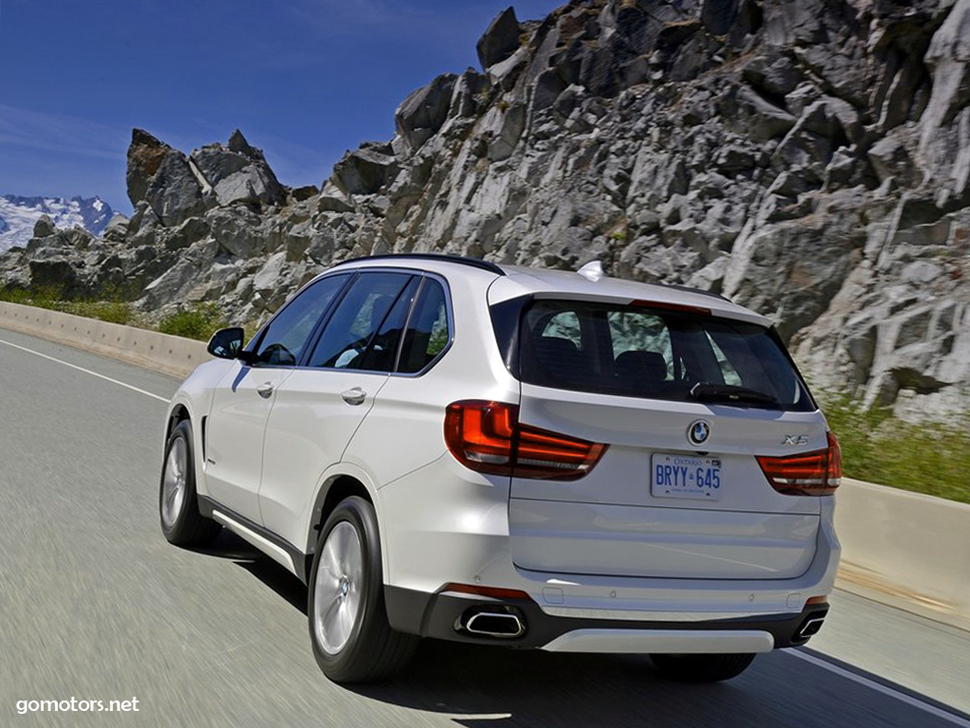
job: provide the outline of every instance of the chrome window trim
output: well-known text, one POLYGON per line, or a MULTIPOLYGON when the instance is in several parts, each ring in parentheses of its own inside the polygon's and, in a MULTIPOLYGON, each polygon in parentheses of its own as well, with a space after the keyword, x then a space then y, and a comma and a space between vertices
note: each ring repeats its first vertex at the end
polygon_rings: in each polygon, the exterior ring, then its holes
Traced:
MULTIPOLYGON (((431 279, 441 284, 445 296, 446 316, 448 328, 448 340, 441 352, 418 372, 408 373, 393 371, 327 368, 296 365, 260 365, 250 368, 267 369, 284 369, 290 371, 341 372, 378 375, 405 378, 416 378, 422 376, 432 369, 451 349, 455 338, 454 312, 449 283, 445 277, 437 273, 417 269, 394 266, 368 266, 363 268, 342 269, 333 271, 333 275, 350 273, 354 276, 351 285, 363 274, 370 272, 392 272, 417 276, 422 279, 415 299, 415 303, 424 289, 426 279, 431 279)), ((253 338, 254 342, 283 309, 285 304, 260 330, 253 338)), ((330 271, 308 282, 298 293, 313 284, 331 275, 330 271)), ((395 371, 398 366, 404 338, 403 334, 395 358, 395 371)), ((414 309, 413 303, 404 330, 405 335, 410 324, 414 309)), ((290 300, 296 299, 296 293, 290 300)))

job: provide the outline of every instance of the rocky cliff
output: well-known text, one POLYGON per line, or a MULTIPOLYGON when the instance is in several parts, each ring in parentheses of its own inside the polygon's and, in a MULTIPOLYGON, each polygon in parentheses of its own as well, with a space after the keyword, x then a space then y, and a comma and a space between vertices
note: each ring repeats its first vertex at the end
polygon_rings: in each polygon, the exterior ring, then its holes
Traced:
POLYGON ((27 288, 59 280, 72 295, 126 289, 148 313, 195 301, 216 301, 234 322, 266 318, 294 289, 332 262, 368 254, 414 251, 452 252, 519 264, 572 269, 598 258, 612 276, 692 285, 716 291, 773 317, 813 384, 907 413, 941 413, 970 402, 970 0, 588 0, 571 2, 540 22, 520 22, 511 8, 497 16, 477 46, 483 70, 442 75, 409 96, 396 111, 396 135, 389 142, 366 142, 339 162, 321 188, 286 189, 243 135, 185 154, 136 129, 128 155, 128 189, 135 213, 112 221, 102 238, 83 238, 41 228, 26 247, 0 258, 2 285, 27 288))

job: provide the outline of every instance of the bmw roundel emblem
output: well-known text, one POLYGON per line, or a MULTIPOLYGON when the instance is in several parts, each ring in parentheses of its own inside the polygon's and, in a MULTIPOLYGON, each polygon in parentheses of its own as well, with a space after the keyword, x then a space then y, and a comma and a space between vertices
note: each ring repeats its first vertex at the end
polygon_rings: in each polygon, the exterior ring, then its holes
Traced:
POLYGON ((695 445, 701 445, 707 442, 709 438, 711 430, 710 424, 704 420, 696 420, 688 427, 688 440, 695 445))

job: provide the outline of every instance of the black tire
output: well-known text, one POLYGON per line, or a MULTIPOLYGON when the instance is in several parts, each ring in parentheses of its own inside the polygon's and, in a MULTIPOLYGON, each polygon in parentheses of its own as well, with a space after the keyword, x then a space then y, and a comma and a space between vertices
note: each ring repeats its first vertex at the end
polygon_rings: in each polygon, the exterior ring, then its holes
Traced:
MULTIPOLYGON (((341 501, 326 521, 317 544, 310 576, 308 602, 308 620, 311 643, 317 663, 327 678, 339 683, 363 683, 384 680, 401 671, 412 657, 419 641, 418 637, 394 631, 389 625, 384 598, 379 532, 374 507, 362 497, 352 496, 341 501), (321 601, 321 638, 317 630, 317 582, 322 573, 331 585, 336 577, 343 590, 339 599, 350 598, 350 590, 356 590, 357 604, 349 634, 339 646, 329 648, 322 641, 333 637, 322 622, 323 617, 338 606, 337 600, 321 601), (352 529, 359 547, 361 570, 359 576, 349 580, 346 574, 337 577, 330 562, 325 563, 324 553, 329 536, 339 527, 341 536, 353 538, 347 526, 352 529)), ((324 591, 332 587, 322 586, 323 600, 330 594, 324 591)))
POLYGON ((188 420, 183 420, 176 425, 166 445, 159 488, 159 515, 161 528, 164 536, 172 544, 185 547, 203 545, 212 541, 221 530, 221 526, 210 519, 203 517, 199 511, 195 477, 192 426, 188 420), (166 490, 166 478, 173 474, 173 459, 181 462, 182 491, 180 496, 172 497, 173 489, 166 490), (171 501, 167 506, 167 497, 171 501))
POLYGON ((755 654, 651 654, 651 659, 662 676, 673 681, 692 683, 712 683, 726 680, 739 676, 754 660, 755 654))

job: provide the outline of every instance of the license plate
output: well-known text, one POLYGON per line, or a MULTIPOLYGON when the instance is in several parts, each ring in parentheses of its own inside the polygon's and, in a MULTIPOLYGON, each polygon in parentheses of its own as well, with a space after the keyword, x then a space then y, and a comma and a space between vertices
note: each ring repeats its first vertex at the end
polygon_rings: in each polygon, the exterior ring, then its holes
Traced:
POLYGON ((693 499, 718 500, 722 492, 721 469, 721 459, 693 457, 673 454, 655 453, 652 458, 651 494, 657 497, 663 497, 693 499))

